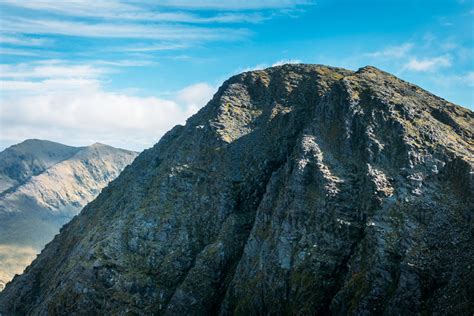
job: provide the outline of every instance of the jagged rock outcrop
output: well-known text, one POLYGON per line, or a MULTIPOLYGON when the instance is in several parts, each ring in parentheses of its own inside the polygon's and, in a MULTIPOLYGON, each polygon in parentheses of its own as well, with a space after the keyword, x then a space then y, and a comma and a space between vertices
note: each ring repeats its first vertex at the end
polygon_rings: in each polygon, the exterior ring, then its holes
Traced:
POLYGON ((87 147, 73 147, 42 140, 29 140, 10 147, 0 153, 0 183, 4 183, 7 189, 0 193, 0 281, 5 282, 11 279, 14 274, 22 271, 49 241, 59 232, 59 228, 77 214, 83 206, 95 198, 103 187, 118 175, 124 167, 132 162, 137 153, 97 143, 87 147))
POLYGON ((154 147, 145 151, 91 203, 63 229, 24 273, 13 280, 0 296, 0 311, 7 315, 98 314, 139 315, 234 314, 365 315, 472 314, 474 286, 473 199, 473 113, 372 67, 365 67, 356 72, 316 65, 285 65, 264 70, 243 73, 227 80, 208 104, 182 126, 175 127, 154 147))

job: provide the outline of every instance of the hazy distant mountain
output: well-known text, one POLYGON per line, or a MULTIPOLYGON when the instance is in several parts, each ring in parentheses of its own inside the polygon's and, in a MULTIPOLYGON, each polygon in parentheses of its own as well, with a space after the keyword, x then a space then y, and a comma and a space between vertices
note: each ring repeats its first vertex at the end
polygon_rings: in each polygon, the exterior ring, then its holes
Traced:
POLYGON ((86 147, 73 147, 42 140, 28 140, 17 145, 12 146, 0 153, 0 186, 3 190, 0 194, 0 282, 8 280, 16 273, 20 273, 23 269, 55 234, 59 233, 59 228, 77 214, 83 206, 89 202, 135 158, 137 153, 97 143, 86 147))
POLYGON ((152 148, 145 151, 72 220, 62 230, 20 277, 14 278, 0 295, 0 312, 9 315, 337 315, 474 315, 474 236, 473 232, 474 186, 474 113, 373 67, 366 67, 353 71, 317 65, 285 65, 236 75, 225 82, 211 101, 183 126, 176 126, 152 148))
POLYGON ((30 177, 39 174, 49 167, 61 161, 69 158, 83 148, 79 147, 73 147, 49 141, 33 139, 11 146, 0 153, 0 193, 25 181, 30 177))

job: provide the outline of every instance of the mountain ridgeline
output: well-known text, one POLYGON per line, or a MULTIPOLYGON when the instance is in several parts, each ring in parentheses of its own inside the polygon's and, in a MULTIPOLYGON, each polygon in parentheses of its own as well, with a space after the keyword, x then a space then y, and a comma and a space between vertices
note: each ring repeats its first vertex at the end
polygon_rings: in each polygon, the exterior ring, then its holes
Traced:
POLYGON ((0 191, 1 193, 24 182, 31 177, 39 174, 51 166, 55 164, 71 157, 78 152, 82 148, 69 146, 54 142, 44 140, 30 139, 10 147, 0 153, 0 191))
POLYGON ((173 128, 152 148, 142 153, 62 230, 22 275, 14 278, 0 295, 0 313, 7 315, 68 315, 73 314, 162 315, 215 314, 361 315, 472 314, 474 286, 473 195, 473 113, 373 67, 365 67, 355 72, 338 68, 303 64, 281 66, 240 74, 227 80, 206 106, 188 120, 186 125, 173 128))
POLYGON ((32 139, 10 147, 0 153, 0 184, 1 188, 0 197, 0 284, 9 281, 15 273, 20 273, 52 238, 58 233, 61 226, 67 222, 80 211, 83 206, 95 198, 103 187, 117 176, 124 167, 132 162, 137 153, 97 143, 86 147, 73 147, 49 141, 32 139))

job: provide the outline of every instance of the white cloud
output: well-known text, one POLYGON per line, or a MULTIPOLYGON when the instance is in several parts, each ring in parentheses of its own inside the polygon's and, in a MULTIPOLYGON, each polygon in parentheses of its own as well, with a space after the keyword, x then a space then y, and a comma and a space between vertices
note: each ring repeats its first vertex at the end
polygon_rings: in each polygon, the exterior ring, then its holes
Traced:
POLYGON ((34 38, 22 36, 12 36, 4 35, 0 34, 0 45, 6 44, 22 46, 42 46, 48 44, 52 42, 50 39, 38 38, 34 38))
POLYGON ((199 108, 206 104, 210 100, 217 89, 209 84, 202 82, 204 83, 199 83, 191 85, 179 91, 176 95, 176 101, 181 104, 185 104, 189 107, 199 108))
POLYGON ((452 62, 448 56, 439 56, 437 57, 421 59, 414 58, 410 59, 408 63, 403 67, 408 70, 423 72, 437 70, 435 69, 450 67, 452 62))
POLYGON ((176 44, 170 43, 158 43, 154 44, 145 46, 123 47, 119 48, 120 49, 115 49, 116 51, 137 52, 145 52, 162 51, 173 50, 184 49, 190 47, 188 46, 190 45, 174 43, 176 44))
POLYGON ((296 64, 301 63, 301 60, 297 59, 282 59, 272 64, 272 67, 277 66, 285 65, 286 64, 296 64))
POLYGON ((397 46, 391 46, 384 49, 383 50, 370 53, 367 53, 366 56, 371 57, 380 58, 378 57, 389 58, 400 58, 404 57, 411 51, 414 46, 412 43, 404 43, 404 44, 397 46))
MULTIPOLYGON (((88 14, 88 11, 97 11, 95 10, 91 10, 92 1, 76 0, 61 1, 49 0, 21 1, 23 0, 2 0, 3 4, 35 10, 43 10, 67 14, 88 14)), ((99 11, 106 10, 110 12, 116 12, 118 11, 125 12, 129 11, 135 7, 117 1, 109 0, 104 0, 100 1, 95 1, 93 4, 95 9, 99 11)), ((94 14, 93 12, 89 14, 94 14)))
POLYGON ((203 9, 204 10, 212 9, 217 10, 246 10, 269 9, 275 9, 290 8, 299 5, 308 5, 313 3, 313 1, 297 0, 268 0, 252 1, 230 0, 225 1, 217 0, 204 0, 200 1, 190 0, 164 0, 160 2, 160 6, 174 7, 178 8, 199 10, 203 9))
POLYGON ((0 97, 0 124, 3 143, 16 143, 28 138, 40 138, 53 140, 72 145, 84 145, 98 141, 116 146, 138 150, 151 146, 167 131, 175 125, 184 123, 187 117, 194 113, 212 97, 214 89, 206 83, 199 83, 180 90, 168 99, 128 95, 122 92, 111 92, 104 89, 100 81, 101 71, 93 69, 89 77, 82 77, 82 70, 92 66, 88 65, 74 65, 74 76, 66 75, 63 71, 68 65, 49 66, 50 77, 44 78, 38 74, 38 65, 34 64, 27 70, 27 64, 20 64, 18 73, 23 73, 23 78, 11 77, 0 82, 0 89, 3 93, 0 97))
POLYGON ((272 1, 236 2, 228 1, 224 3, 208 1, 192 2, 183 1, 177 2, 163 2, 151 3, 147 1, 136 1, 132 2, 113 0, 104 0, 93 3, 94 10, 90 10, 92 5, 90 1, 74 0, 63 1, 47 0, 24 1, 12 0, 3 0, 3 4, 14 6, 26 9, 52 13, 74 17, 89 18, 100 18, 112 20, 146 21, 163 22, 188 23, 258 23, 268 18, 258 13, 240 13, 235 11, 242 10, 273 9, 278 9, 289 8, 297 5, 299 1, 272 1), (184 10, 195 10, 198 9, 208 9, 232 11, 205 16, 183 11, 184 10), (166 10, 159 11, 157 8, 166 10))
POLYGON ((14 97, 16 95, 19 97, 40 94, 46 94, 60 91, 62 93, 67 93, 76 91, 80 91, 83 93, 86 91, 93 91, 100 87, 100 82, 96 79, 65 78, 64 78, 57 79, 48 79, 39 81, 17 80, 0 80, 0 90, 4 96, 14 97))
POLYGON ((44 19, 4 18, 1 29, 8 32, 16 32, 26 34, 51 34, 81 37, 102 38, 119 38, 142 39, 151 39, 168 41, 175 40, 201 41, 218 40, 234 40, 248 36, 248 31, 244 29, 232 28, 212 28, 182 25, 148 24, 124 23, 89 23, 73 21, 44 19))
POLYGON ((14 65, 4 64, 0 65, 0 78, 95 78, 103 74, 106 70, 97 68, 87 64, 81 64, 77 65, 65 64, 60 61, 51 60, 44 62, 32 64, 20 64, 14 65))
POLYGON ((29 50, 20 49, 10 48, 0 47, 0 56, 3 55, 23 56, 37 56, 38 54, 37 52, 29 50))
POLYGON ((132 2, 128 1, 112 0, 103 0, 93 2, 94 10, 90 10, 93 1, 75 0, 62 1, 50 0, 37 0, 33 1, 11 0, 3 0, 3 3, 19 7, 37 10, 43 10, 65 14, 89 16, 95 14, 94 11, 102 12, 107 11, 111 16, 133 12, 143 12, 146 8, 150 9, 159 7, 166 8, 174 8, 184 10, 206 10, 210 9, 219 10, 229 10, 233 11, 242 10, 274 9, 289 8, 299 5, 307 5, 312 3, 312 1, 296 0, 257 0, 253 1, 231 0, 222 1, 218 0, 203 0, 199 1, 191 0, 165 0, 153 2, 136 0, 132 2))
POLYGON ((224 14, 220 14, 207 18, 201 18, 200 21, 202 23, 259 23, 270 18, 270 16, 265 16, 261 14, 257 13, 250 13, 246 14, 238 13, 226 13, 224 14))
MULTIPOLYGON (((159 64, 156 62, 152 61, 144 59, 145 60, 139 59, 134 59, 136 60, 128 59, 121 59, 117 60, 94 60, 91 64, 95 66, 99 65, 100 66, 104 66, 125 67, 140 67, 159 64)), ((107 69, 107 73, 108 72, 112 70, 107 69)))
MULTIPOLYGON (((0 10, 4 12, 0 26, 0 43, 14 46, 33 47, 43 46, 56 41, 60 43, 63 39, 57 38, 53 41, 47 37, 61 36, 76 37, 144 40, 142 44, 134 43, 134 47, 126 47, 122 50, 115 50, 115 52, 130 53, 128 52, 142 53, 166 50, 176 50, 198 45, 211 41, 230 41, 248 38, 252 34, 245 24, 259 23, 290 12, 299 10, 299 6, 311 4, 305 0, 213 1, 208 0, 198 1, 185 1, 111 0, 94 1, 90 0, 70 0, 66 1, 46 0, 23 1, 19 0, 1 0, 0 10), (145 43, 151 40, 157 42, 153 44, 145 43)), ((1 54, 23 56, 40 56, 42 52, 4 48, 1 54)), ((57 55, 64 53, 60 50, 57 55)), ((52 48, 57 50, 58 46, 52 48)))
POLYGON ((55 140, 68 144, 83 145, 97 141, 117 146, 135 149, 142 149, 152 145, 168 130, 174 125, 185 122, 185 120, 193 111, 174 102, 153 97, 144 98, 115 93, 110 93, 100 90, 83 92, 85 91, 78 90, 74 92, 41 94, 2 101, 0 107, 2 126, 2 137, 7 140, 15 142, 34 137, 55 140))

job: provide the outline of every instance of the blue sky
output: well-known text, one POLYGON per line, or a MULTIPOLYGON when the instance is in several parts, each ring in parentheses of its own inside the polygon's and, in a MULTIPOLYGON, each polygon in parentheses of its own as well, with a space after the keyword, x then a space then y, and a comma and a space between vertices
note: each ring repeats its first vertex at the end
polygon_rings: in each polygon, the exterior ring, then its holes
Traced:
POLYGON ((176 1, 64 0, 0 0, 0 149, 28 138, 45 138, 73 145, 85 145, 98 141, 117 146, 139 150, 150 147, 173 125, 180 123, 206 103, 223 80, 238 72, 291 62, 328 64, 355 70, 366 65, 373 65, 414 83, 450 101, 474 109, 474 0, 430 1, 414 0, 332 1, 326 0, 240 1, 180 0, 176 1))

